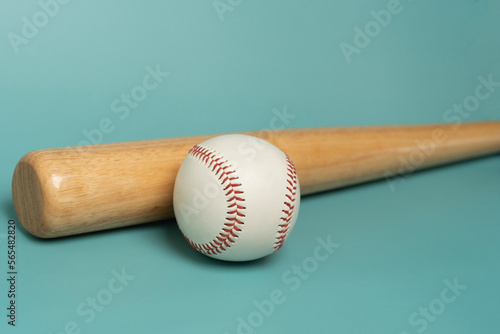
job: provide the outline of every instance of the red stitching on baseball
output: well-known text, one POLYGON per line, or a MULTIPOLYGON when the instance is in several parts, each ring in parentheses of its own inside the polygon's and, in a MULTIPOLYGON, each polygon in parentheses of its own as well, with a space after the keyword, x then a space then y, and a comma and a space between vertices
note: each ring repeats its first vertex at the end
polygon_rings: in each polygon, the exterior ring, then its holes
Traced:
POLYGON ((286 189, 288 193, 285 194, 286 199, 284 203, 287 209, 282 210, 283 216, 279 219, 283 221, 283 223, 279 225, 280 229, 278 230, 274 245, 274 249, 277 250, 281 248, 287 236, 290 229, 289 227, 291 223, 291 221, 295 206, 296 195, 297 189, 297 177, 295 168, 293 163, 290 158, 286 154, 287 168, 287 177, 288 175, 287 183, 290 185, 286 189))
POLYGON ((227 161, 210 149, 196 145, 190 150, 188 154, 201 161, 214 172, 221 184, 226 197, 228 217, 225 218, 225 222, 221 232, 216 236, 214 240, 204 244, 198 244, 192 241, 183 234, 190 245, 198 251, 206 255, 215 255, 227 250, 235 242, 234 239, 238 237, 238 232, 242 232, 240 226, 244 224, 243 220, 245 207, 242 202, 246 201, 241 196, 244 192, 235 188, 241 187, 241 183, 237 183, 238 177, 232 176, 235 170, 227 170, 231 165, 227 164, 227 161))

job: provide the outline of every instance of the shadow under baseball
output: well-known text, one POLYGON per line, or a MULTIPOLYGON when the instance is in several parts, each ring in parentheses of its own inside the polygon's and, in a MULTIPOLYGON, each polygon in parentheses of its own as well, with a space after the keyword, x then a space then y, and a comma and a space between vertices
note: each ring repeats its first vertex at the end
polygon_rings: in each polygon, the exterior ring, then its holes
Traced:
POLYGON ((205 255, 195 250, 184 238, 177 225, 175 219, 171 219, 163 222, 166 230, 164 235, 165 241, 166 251, 171 252, 171 253, 183 258, 188 261, 207 266, 230 267, 238 268, 242 267, 261 266, 270 265, 274 262, 276 258, 275 254, 258 259, 250 261, 235 262, 218 260, 205 255))

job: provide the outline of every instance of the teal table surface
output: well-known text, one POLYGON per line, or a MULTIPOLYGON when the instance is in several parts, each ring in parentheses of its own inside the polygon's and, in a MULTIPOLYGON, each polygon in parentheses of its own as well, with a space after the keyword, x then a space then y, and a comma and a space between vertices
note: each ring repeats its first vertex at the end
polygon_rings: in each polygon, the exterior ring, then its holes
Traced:
POLYGON ((500 156, 491 156, 410 174, 396 181, 384 180, 303 197, 297 225, 282 249, 269 257, 248 263, 230 263, 214 260, 196 252, 185 242, 174 220, 45 241, 32 236, 21 226, 12 205, 11 180, 16 163, 26 152, 44 148, 265 129, 342 126, 445 123, 500 120, 500 1, 484 0, 272 1, 225 0, 193 1, 109 1, 29 0, 0 2, 0 153, 0 332, 29 334, 122 333, 367 333, 374 334, 455 333, 500 333, 498 318, 500 306, 500 156), (9 241, 15 230, 15 248, 9 241))

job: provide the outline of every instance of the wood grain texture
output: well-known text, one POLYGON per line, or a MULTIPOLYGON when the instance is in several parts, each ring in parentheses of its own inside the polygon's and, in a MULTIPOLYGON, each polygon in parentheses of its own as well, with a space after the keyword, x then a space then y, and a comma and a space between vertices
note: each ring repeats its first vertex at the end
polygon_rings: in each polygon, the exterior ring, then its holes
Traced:
MULTIPOLYGON (((178 168, 192 146, 216 135, 206 135, 64 148, 48 149, 31 152, 22 157, 14 171, 12 188, 14 205, 21 223, 33 235, 44 238, 58 237, 161 220, 173 217, 173 188, 178 168)), ((439 165, 492 154, 500 153, 500 122, 484 122, 455 125, 447 124, 403 126, 295 129, 245 133, 268 140, 289 155, 295 164, 303 195, 315 193, 439 165)))

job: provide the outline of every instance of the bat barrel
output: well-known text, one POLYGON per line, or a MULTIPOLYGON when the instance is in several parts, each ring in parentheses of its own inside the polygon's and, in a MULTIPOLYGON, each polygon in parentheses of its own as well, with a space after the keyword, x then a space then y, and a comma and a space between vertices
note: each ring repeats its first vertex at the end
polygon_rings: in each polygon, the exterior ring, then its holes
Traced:
MULTIPOLYGON (((14 172, 12 187, 14 205, 20 221, 29 232, 38 237, 49 238, 102 230, 166 219, 173 217, 173 188, 177 171, 190 148, 214 135, 198 136, 39 150, 28 153, 19 161, 14 172)), ((500 122, 482 122, 482 123, 336 128, 294 129, 244 133, 266 139, 287 153, 294 162, 300 182, 302 194, 310 194, 414 171, 443 164, 500 152, 500 122)))
POLYGON ((48 149, 30 152, 21 158, 14 171, 12 188, 14 207, 23 226, 33 235, 45 238, 64 236, 149 222, 173 217, 172 194, 176 173, 186 154, 192 146, 211 136, 194 137, 165 139, 48 149))

